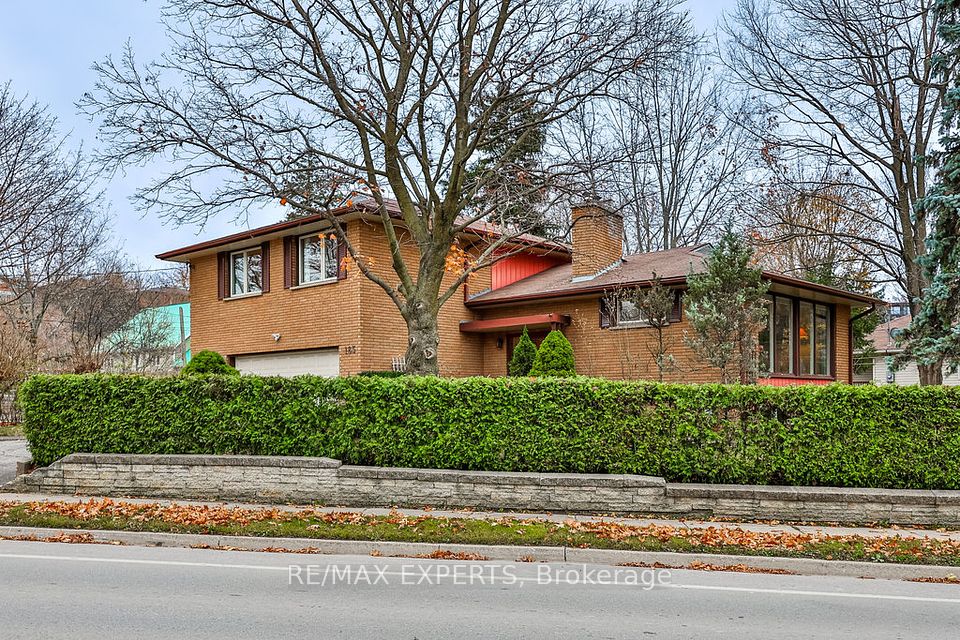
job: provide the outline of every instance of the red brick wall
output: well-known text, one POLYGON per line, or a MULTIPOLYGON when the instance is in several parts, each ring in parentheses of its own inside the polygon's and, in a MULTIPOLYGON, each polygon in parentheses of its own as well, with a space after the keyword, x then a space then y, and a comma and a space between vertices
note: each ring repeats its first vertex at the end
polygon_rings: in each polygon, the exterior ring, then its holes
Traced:
MULTIPOLYGON (((495 319, 514 316, 553 313, 569 315, 573 322, 563 330, 574 349, 577 372, 582 375, 596 376, 614 379, 658 379, 659 373, 656 363, 656 330, 648 327, 628 328, 601 328, 599 322, 599 298, 582 298, 573 300, 561 300, 485 310, 480 319, 495 319)), ((667 353, 673 356, 676 364, 672 371, 665 372, 664 380, 671 382, 719 382, 720 372, 702 363, 686 343, 683 334, 691 332, 685 317, 681 322, 671 324, 665 331, 665 341, 668 346, 667 353)), ((843 382, 849 381, 848 343, 849 319, 849 306, 837 305, 835 351, 837 380, 843 382)), ((498 334, 484 334, 483 352, 484 364, 483 375, 506 375, 506 348, 497 348, 498 334)))
MULTIPOLYGON (((390 370, 393 357, 405 354, 407 341, 406 326, 395 305, 381 288, 354 268, 343 281, 289 290, 283 288, 283 241, 274 240, 270 253, 271 290, 259 296, 230 300, 217 300, 217 256, 211 255, 194 259, 191 271, 192 351, 212 349, 228 356, 276 351, 339 347, 341 376, 368 370, 390 370), (279 342, 272 340, 273 333, 282 334, 279 342)), ((549 313, 569 314, 574 322, 564 330, 575 350, 578 374, 619 379, 656 379, 658 374, 653 355, 654 330, 650 328, 599 328, 599 298, 567 299, 476 311, 465 306, 463 290, 456 292, 441 309, 439 359, 442 376, 506 375, 506 347, 497 349, 497 334, 464 334, 459 329, 460 321, 549 313)), ((664 377, 669 381, 706 382, 720 379, 716 371, 699 363, 683 339, 688 324, 684 321, 669 326, 666 336, 678 366, 664 377)), ((346 227, 352 243, 389 283, 398 281, 391 268, 388 246, 376 224, 354 221, 346 227)), ((849 381, 849 306, 837 305, 835 343, 837 380, 849 381)), ((478 292, 491 286, 491 268, 474 274, 468 283, 468 290, 478 292)), ((402 250, 409 264, 416 264, 416 247, 404 241, 402 250)), ((448 274, 446 281, 451 283, 455 274, 448 274)))
POLYGON ((573 246, 572 265, 572 273, 573 277, 592 275, 612 265, 622 257, 623 219, 621 215, 606 208, 601 204, 589 203, 572 207, 572 242, 573 246))
MULTIPOLYGON (((281 240, 274 240, 270 249, 270 291, 255 297, 217 300, 217 254, 200 257, 192 261, 190 279, 191 301, 191 345, 194 353, 207 348, 227 356, 255 353, 335 347, 339 347, 341 375, 360 371, 360 306, 361 276, 351 272, 345 280, 297 289, 284 289, 283 245, 281 240), (274 333, 282 334, 278 342, 271 337, 274 333)), ((358 223, 350 223, 347 230, 352 242, 358 242, 358 223)))

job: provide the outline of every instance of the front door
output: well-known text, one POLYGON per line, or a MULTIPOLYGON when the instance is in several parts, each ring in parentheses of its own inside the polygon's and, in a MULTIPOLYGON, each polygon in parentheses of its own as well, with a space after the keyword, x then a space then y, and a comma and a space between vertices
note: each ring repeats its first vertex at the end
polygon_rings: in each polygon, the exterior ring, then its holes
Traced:
MULTIPOLYGON (((522 334, 520 333, 513 333, 506 336, 506 358, 508 370, 509 370, 509 364, 512 358, 514 349, 522 334)), ((534 344, 538 347, 550 331, 547 330, 528 331, 529 335, 534 344)))

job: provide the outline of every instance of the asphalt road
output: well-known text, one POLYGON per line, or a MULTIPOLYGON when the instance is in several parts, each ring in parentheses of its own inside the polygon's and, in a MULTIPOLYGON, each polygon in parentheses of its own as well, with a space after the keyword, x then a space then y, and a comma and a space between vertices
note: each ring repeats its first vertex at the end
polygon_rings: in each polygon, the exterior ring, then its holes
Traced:
POLYGON ((683 571, 660 575, 622 567, 620 577, 599 575, 600 567, 542 564, 467 563, 396 558, 303 555, 0 541, 0 638, 30 638, 349 638, 353 639, 422 638, 738 638, 953 638, 960 623, 960 586, 874 580, 683 571))
POLYGON ((16 462, 23 460, 30 460, 31 457, 28 451, 26 440, 22 439, 0 439, 0 486, 14 479, 16 470, 16 462))

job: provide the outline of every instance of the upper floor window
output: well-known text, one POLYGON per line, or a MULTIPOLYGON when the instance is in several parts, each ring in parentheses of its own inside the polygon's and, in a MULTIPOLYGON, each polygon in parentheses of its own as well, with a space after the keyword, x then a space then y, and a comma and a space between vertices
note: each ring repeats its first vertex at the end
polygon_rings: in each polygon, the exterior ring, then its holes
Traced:
POLYGON ((230 255, 230 288, 231 296, 238 296, 263 292, 263 257, 262 248, 253 249, 235 252, 230 255))
POLYGON ((832 308, 828 305, 771 294, 769 301, 766 326, 759 335, 760 356, 759 365, 761 374, 770 374, 812 376, 832 376, 832 308))
POLYGON ((339 270, 337 241, 335 237, 321 233, 301 237, 299 241, 299 284, 305 284, 337 280, 339 270))

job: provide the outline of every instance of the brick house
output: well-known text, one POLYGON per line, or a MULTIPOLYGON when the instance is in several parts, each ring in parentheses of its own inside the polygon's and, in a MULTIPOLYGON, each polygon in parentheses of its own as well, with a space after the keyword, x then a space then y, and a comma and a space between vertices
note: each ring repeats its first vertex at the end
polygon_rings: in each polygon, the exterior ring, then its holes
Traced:
MULTIPOLYGON (((665 376, 670 381, 716 381, 719 373, 699 362, 682 339, 689 330, 682 303, 687 274, 703 270, 704 249, 696 247, 622 256, 623 217, 601 204, 587 203, 573 208, 572 244, 560 244, 531 236, 518 237, 507 256, 477 273, 440 309, 440 372, 446 376, 505 375, 511 351, 524 325, 537 341, 553 328, 561 329, 572 342, 579 374, 619 379, 656 378, 658 374, 650 348, 655 333, 628 303, 609 304, 609 292, 620 288, 648 286, 655 273, 676 292, 675 310, 664 335, 676 365, 665 376)), ((308 373, 334 376, 401 367, 407 339, 405 323, 386 293, 356 270, 348 270, 344 247, 330 233, 329 222, 318 215, 262 227, 163 253, 158 258, 190 264, 192 350, 212 349, 223 354, 243 372, 277 375, 308 373)), ((854 315, 871 311, 875 299, 765 271, 771 284, 769 326, 762 334, 764 381, 771 384, 849 382, 851 378, 850 323, 854 315)), ((380 273, 391 279, 389 247, 373 206, 361 202, 336 211, 356 252, 380 273)), ((460 240, 466 251, 480 251, 495 230, 480 224, 466 228, 460 240)), ((400 239, 407 259, 414 262, 416 248, 400 239)))

